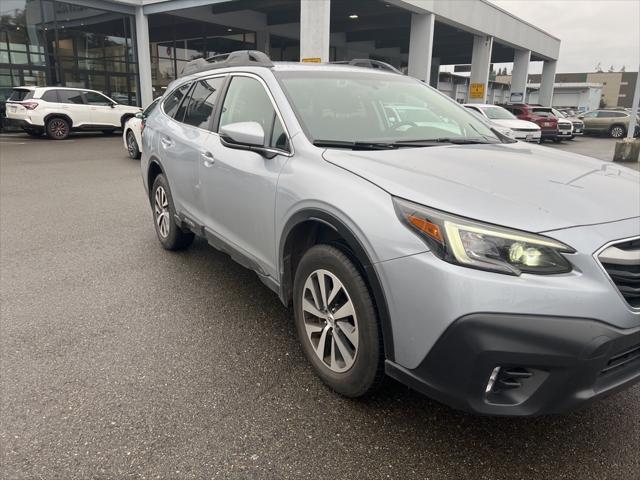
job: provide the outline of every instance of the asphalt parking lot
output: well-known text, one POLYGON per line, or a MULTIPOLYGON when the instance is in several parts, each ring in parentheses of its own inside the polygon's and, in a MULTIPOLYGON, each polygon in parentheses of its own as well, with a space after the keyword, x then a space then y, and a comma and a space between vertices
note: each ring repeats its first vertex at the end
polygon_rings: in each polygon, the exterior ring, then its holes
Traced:
MULTIPOLYGON (((237 479, 448 479, 637 479, 640 475, 640 385, 566 416, 519 419, 477 417, 454 411, 391 381, 374 397, 359 402, 338 397, 320 383, 302 358, 289 312, 255 276, 200 240, 186 253, 166 253, 158 244, 140 178, 139 163, 126 158, 120 137, 76 136, 62 143, 18 135, 0 135, 0 396, 1 477, 7 479, 195 479, 214 478, 237 479)), ((612 140, 582 138, 552 148, 598 150, 612 147, 612 140)))

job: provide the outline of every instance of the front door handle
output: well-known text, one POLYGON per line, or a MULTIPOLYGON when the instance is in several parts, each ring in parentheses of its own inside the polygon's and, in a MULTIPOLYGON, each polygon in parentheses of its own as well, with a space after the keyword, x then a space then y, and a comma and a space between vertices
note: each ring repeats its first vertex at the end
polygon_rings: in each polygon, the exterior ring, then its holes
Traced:
POLYGON ((166 137, 161 137, 161 142, 164 148, 166 149, 170 148, 174 146, 174 143, 170 138, 166 137))
POLYGON ((202 160, 205 167, 209 167, 213 166, 215 162, 215 158, 213 156, 210 152, 202 152, 201 155, 202 160))

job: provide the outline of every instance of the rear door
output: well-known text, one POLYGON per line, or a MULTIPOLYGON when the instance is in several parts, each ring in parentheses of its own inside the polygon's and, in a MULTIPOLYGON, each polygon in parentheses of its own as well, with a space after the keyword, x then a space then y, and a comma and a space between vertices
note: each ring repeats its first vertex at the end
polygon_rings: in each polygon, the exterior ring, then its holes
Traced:
POLYGON ((68 115, 71 119, 74 127, 90 126, 92 121, 91 116, 90 106, 85 103, 84 97, 81 90, 67 89, 58 89, 58 97, 60 112, 68 115))
POLYGON ((597 131, 597 122, 598 122, 597 118, 598 112, 588 112, 580 117, 584 124, 585 131, 597 131))

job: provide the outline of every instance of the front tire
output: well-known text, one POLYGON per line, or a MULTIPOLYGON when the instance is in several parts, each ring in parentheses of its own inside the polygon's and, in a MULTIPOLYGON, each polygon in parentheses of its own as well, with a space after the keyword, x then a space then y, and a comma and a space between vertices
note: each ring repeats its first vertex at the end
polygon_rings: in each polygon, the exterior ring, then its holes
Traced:
POLYGON ((63 140, 69 137, 70 131, 70 126, 68 121, 63 118, 55 117, 48 120, 46 126, 46 132, 48 137, 55 140, 63 140))
POLYGON ((624 137, 626 134, 626 129, 624 126, 620 125, 615 125, 610 128, 609 132, 609 136, 613 138, 619 139, 624 137))
POLYGON ((126 136, 127 151, 130 158, 133 159, 141 159, 141 153, 138 146, 135 136, 131 130, 128 130, 126 136))
POLYGON ((379 386, 384 375, 382 337, 373 300, 361 273, 350 259, 340 249, 327 245, 317 245, 308 250, 301 260, 295 273, 293 298, 296 329, 305 355, 322 381, 335 391, 345 396, 355 398, 369 394, 379 386))
POLYGON ((175 220, 175 208, 166 179, 162 173, 155 178, 152 189, 150 200, 154 218, 154 224, 158 239, 164 249, 173 251, 185 249, 194 241, 194 234, 191 232, 185 232, 178 226, 175 220))

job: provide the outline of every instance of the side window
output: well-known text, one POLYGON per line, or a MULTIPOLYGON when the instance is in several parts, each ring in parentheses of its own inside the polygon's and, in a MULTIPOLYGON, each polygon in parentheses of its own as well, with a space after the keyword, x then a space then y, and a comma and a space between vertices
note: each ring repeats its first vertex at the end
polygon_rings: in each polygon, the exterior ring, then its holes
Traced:
POLYGON ((623 112, 611 112, 610 116, 613 117, 620 118, 628 116, 623 112))
POLYGON ((58 90, 58 97, 60 103, 73 104, 85 104, 83 97, 82 92, 75 90, 58 90))
POLYGON ((86 91, 88 92, 84 92, 86 103, 90 105, 103 106, 108 106, 113 103, 106 97, 96 92, 86 91))
POLYGON ((583 118, 593 118, 597 117, 598 113, 596 112, 588 112, 584 114, 583 118))
POLYGON ((55 103, 59 102, 58 97, 58 90, 48 90, 42 95, 41 100, 48 102, 52 102, 55 103))
POLYGON ((511 111, 514 115, 522 115, 523 113, 523 111, 521 109, 517 108, 512 108, 511 111))
POLYGON ((603 111, 599 111, 597 115, 598 118, 609 118, 614 116, 615 115, 611 112, 603 111))
POLYGON ((286 135, 269 97, 262 84, 254 78, 237 76, 232 79, 224 101, 220 119, 220 127, 233 123, 244 122, 257 122, 263 127, 265 134, 265 146, 282 149, 286 149, 286 135))
POLYGON ((183 99, 186 95, 191 85, 192 84, 186 84, 171 92, 165 100, 164 99, 163 108, 164 112, 169 116, 175 118, 177 112, 183 99))
POLYGON ((151 113, 157 106, 159 103, 159 99, 155 99, 142 113, 143 117, 148 117, 151 113))
POLYGON ((189 98, 184 117, 184 123, 204 129, 208 129, 215 110, 216 102, 219 92, 224 83, 225 77, 217 77, 196 82, 189 98))

